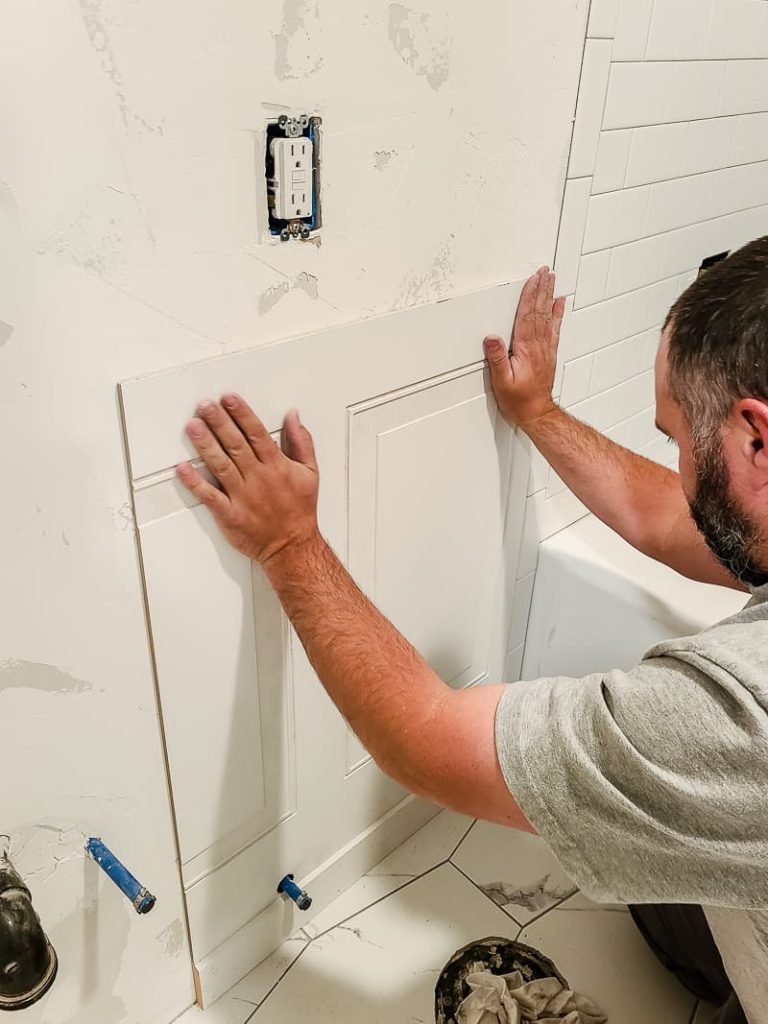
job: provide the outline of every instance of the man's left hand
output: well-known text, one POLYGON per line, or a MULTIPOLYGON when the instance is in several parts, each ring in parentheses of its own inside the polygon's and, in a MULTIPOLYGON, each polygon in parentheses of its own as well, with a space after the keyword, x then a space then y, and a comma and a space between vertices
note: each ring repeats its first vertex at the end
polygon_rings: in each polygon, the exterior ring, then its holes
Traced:
POLYGON ((188 461, 177 466, 177 474, 183 485, 208 508, 228 541, 249 558, 264 564, 287 548, 318 537, 317 506, 319 478, 312 437, 302 424, 296 411, 290 412, 284 421, 281 451, 254 412, 240 396, 228 393, 219 402, 205 401, 197 408, 197 416, 187 424, 186 432, 206 467, 220 484, 221 490, 210 483, 188 461))

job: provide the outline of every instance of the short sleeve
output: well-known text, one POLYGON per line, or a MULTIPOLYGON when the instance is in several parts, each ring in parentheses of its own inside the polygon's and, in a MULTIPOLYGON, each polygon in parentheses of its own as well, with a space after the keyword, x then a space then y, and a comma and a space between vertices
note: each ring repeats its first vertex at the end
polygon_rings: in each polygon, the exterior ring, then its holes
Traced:
POLYGON ((594 900, 632 903, 677 902, 735 906, 765 906, 768 863, 768 756, 765 712, 735 679, 719 669, 710 675, 703 660, 681 654, 645 659, 634 671, 592 675, 582 679, 550 678, 508 685, 499 703, 496 718, 496 743, 500 767, 512 795, 576 883, 594 900))

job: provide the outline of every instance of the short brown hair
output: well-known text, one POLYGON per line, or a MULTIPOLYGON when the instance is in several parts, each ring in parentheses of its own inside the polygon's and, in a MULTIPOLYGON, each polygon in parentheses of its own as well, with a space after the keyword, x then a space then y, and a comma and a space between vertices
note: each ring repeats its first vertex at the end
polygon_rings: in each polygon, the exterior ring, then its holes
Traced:
POLYGON ((683 409, 696 441, 708 436, 724 422, 735 401, 748 396, 768 400, 768 235, 750 243, 703 273, 676 302, 669 314, 665 328, 671 325, 667 373, 669 392, 683 409))

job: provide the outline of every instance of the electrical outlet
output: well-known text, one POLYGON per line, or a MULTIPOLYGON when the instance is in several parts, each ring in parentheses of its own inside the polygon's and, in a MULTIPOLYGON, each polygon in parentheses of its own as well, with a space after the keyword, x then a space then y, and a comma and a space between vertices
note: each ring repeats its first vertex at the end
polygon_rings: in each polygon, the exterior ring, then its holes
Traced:
POLYGON ((315 115, 290 116, 284 113, 276 120, 267 123, 265 165, 270 234, 284 241, 310 239, 320 227, 320 134, 321 117, 315 115))
POLYGON ((297 138, 274 138, 270 145, 274 166, 273 191, 275 203, 274 214, 277 219, 286 220, 311 217, 312 211, 313 171, 313 142, 308 138, 304 136, 297 138))

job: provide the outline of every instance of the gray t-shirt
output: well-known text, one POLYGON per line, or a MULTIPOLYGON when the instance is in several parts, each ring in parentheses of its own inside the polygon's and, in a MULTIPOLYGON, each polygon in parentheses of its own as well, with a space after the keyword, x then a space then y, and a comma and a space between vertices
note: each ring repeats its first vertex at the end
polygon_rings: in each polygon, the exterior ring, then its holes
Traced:
POLYGON ((559 677, 510 684, 502 697, 496 716, 496 742, 502 773, 523 811, 585 894, 598 902, 703 904, 733 985, 751 1024, 768 1024, 768 587, 763 587, 744 611, 692 637, 667 641, 652 648, 632 672, 613 671, 576 680, 559 677))

